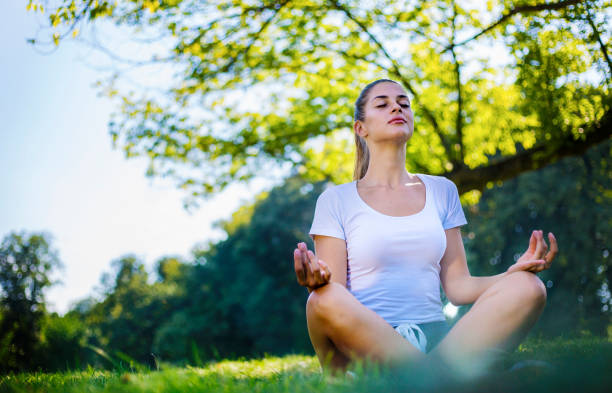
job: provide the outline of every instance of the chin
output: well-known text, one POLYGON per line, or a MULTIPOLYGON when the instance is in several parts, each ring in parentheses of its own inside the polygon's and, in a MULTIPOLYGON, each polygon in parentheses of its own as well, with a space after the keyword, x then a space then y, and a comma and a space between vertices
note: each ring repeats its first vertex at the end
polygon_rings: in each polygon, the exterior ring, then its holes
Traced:
POLYGON ((388 135, 388 139, 397 140, 395 141, 405 143, 412 137, 413 131, 407 127, 394 127, 396 128, 390 130, 387 135, 388 135))

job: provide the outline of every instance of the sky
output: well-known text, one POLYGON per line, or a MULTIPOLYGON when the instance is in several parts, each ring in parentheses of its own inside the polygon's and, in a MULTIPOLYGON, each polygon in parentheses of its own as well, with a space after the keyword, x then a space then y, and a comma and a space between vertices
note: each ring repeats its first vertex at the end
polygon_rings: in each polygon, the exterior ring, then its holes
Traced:
POLYGON ((83 47, 71 42, 62 43, 56 52, 45 55, 39 53, 25 42, 37 31, 37 18, 25 9, 26 1, 2 1, 0 5, 3 22, 0 26, 0 111, 2 118, 0 125, 0 239, 12 232, 46 232, 52 235, 52 247, 57 251, 65 267, 53 276, 62 282, 49 289, 46 295, 49 311, 65 313, 73 303, 95 293, 102 273, 111 271, 111 261, 127 254, 135 254, 144 260, 151 271, 156 260, 165 255, 188 256, 194 245, 223 238, 224 233, 212 225, 216 220, 227 218, 242 204, 251 200, 257 191, 239 184, 201 204, 199 209, 188 212, 183 208, 183 195, 172 183, 145 177, 146 162, 138 159, 127 160, 121 151, 113 149, 107 126, 114 105, 106 98, 99 96, 94 84, 100 75, 83 60, 83 47))

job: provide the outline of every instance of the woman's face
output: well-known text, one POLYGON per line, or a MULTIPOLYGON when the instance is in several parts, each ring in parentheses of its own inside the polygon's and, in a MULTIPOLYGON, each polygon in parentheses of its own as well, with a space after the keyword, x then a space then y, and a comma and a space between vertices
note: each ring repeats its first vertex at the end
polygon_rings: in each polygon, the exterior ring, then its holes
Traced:
POLYGON ((404 89, 398 84, 390 82, 381 82, 376 85, 369 91, 364 108, 365 117, 364 121, 357 121, 355 127, 355 131, 371 143, 376 142, 393 140, 404 143, 412 136, 413 130, 413 115, 410 106, 410 102, 404 89))

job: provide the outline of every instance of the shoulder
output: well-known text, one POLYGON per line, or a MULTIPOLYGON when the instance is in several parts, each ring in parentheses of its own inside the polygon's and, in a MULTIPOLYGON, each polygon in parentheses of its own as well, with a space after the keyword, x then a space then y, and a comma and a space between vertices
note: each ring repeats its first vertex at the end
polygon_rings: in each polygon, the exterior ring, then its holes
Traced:
POLYGON ((434 175, 420 174, 420 176, 426 180, 429 184, 433 186, 436 191, 451 192, 456 192, 457 188, 453 181, 443 176, 434 175))
POLYGON ((347 184, 333 185, 333 184, 325 188, 325 189, 317 198, 315 210, 315 216, 318 214, 329 214, 340 218, 345 217, 347 209, 349 209, 348 205, 351 205, 353 201, 351 191, 352 190, 351 186, 354 187, 354 183, 345 183, 347 184))
POLYGON ((337 185, 331 184, 325 188, 325 190, 319 195, 318 200, 325 201, 339 201, 344 199, 348 197, 353 188, 355 187, 354 182, 349 182, 351 183, 346 183, 337 185))

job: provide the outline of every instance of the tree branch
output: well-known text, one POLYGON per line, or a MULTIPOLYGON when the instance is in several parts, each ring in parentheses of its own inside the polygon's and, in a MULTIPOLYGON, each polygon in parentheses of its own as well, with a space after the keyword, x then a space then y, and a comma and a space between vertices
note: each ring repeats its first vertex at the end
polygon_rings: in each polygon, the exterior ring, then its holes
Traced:
POLYGON ((456 53, 454 49, 454 45, 456 28, 456 21, 457 11, 455 2, 453 0, 453 16, 451 22, 452 35, 451 38, 451 52, 455 67, 456 85, 458 96, 457 100, 458 108, 456 118, 456 130, 459 147, 459 160, 450 160, 456 168, 457 164, 464 165, 464 151, 462 131, 463 123, 463 118, 462 114, 463 106, 460 65, 457 59, 456 53))
POLYGON ((569 135, 555 143, 541 143, 529 149, 512 156, 496 159, 487 164, 471 169, 464 167, 441 175, 452 179, 456 184, 461 194, 471 190, 483 190, 487 183, 494 180, 504 180, 512 178, 522 173, 541 168, 562 158, 582 154, 589 148, 611 138, 610 130, 612 129, 612 109, 608 109, 602 118, 592 123, 582 127, 585 138, 576 139, 573 135, 569 135))
POLYGON ((556 10, 565 8, 585 1, 586 0, 563 0, 556 3, 549 3, 530 5, 516 6, 501 16, 499 19, 471 37, 459 43, 452 45, 448 45, 443 51, 443 52, 451 50, 451 48, 464 45, 497 27, 513 16, 519 14, 524 14, 533 13, 545 10, 556 10))
MULTIPOLYGON (((383 54, 391 63, 393 70, 392 72, 410 92, 417 101, 418 97, 415 90, 409 82, 407 78, 404 77, 400 70, 396 60, 392 58, 381 43, 368 29, 361 21, 357 20, 347 8, 336 0, 332 0, 332 6, 346 15, 348 19, 352 20, 372 41, 382 52, 383 54)), ((439 138, 449 159, 453 157, 450 143, 444 135, 434 115, 429 109, 422 105, 421 104, 421 109, 425 116, 432 125, 436 134, 439 138)))
MULTIPOLYGON (((278 7, 275 7, 274 12, 268 19, 263 22, 258 31, 253 34, 250 41, 244 49, 243 52, 243 56, 245 64, 248 62, 249 52, 252 46, 259 38, 259 37, 277 15, 280 10, 289 0, 286 0, 278 3, 278 7)), ((238 60, 239 54, 233 57, 222 67, 218 73, 223 73, 228 71, 236 62, 238 60)))
MULTIPOLYGON (((73 21, 65 32, 58 37, 58 42, 62 40, 68 36, 72 32, 73 32, 76 26, 86 15, 92 5, 93 0, 89 0, 82 10, 79 14, 75 16, 73 21)), ((32 38, 26 41, 33 46, 36 50, 36 44, 41 44, 36 39, 32 38)), ((58 49, 58 45, 56 43, 49 52, 43 52, 39 51, 39 53, 44 54, 49 54, 56 51, 58 49)), ((51 44, 51 42, 43 43, 44 44, 51 44)))
POLYGON ((598 42, 600 46, 600 49, 602 53, 604 58, 608 65, 608 69, 610 77, 608 79, 609 81, 612 76, 612 62, 607 52, 606 46, 601 39, 599 32, 591 16, 588 6, 585 7, 586 11, 586 18, 593 31, 593 33, 598 42))

